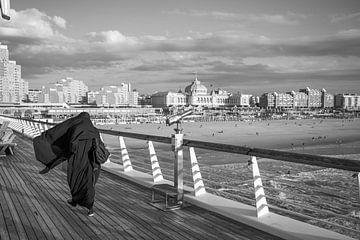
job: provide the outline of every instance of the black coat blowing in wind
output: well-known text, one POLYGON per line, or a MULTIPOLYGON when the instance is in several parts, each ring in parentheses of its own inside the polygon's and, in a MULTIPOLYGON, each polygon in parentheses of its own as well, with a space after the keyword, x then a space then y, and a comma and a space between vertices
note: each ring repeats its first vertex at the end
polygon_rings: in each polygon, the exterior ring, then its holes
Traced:
POLYGON ((88 113, 84 112, 77 116, 63 122, 44 132, 33 140, 34 149, 36 158, 50 169, 66 160, 68 161, 67 168, 67 179, 71 193, 73 203, 86 207, 90 210, 93 206, 95 194, 95 185, 100 173, 100 166, 107 158, 109 154, 100 138, 99 130, 93 126, 88 113), (95 151, 96 151, 104 153, 100 160, 95 151))

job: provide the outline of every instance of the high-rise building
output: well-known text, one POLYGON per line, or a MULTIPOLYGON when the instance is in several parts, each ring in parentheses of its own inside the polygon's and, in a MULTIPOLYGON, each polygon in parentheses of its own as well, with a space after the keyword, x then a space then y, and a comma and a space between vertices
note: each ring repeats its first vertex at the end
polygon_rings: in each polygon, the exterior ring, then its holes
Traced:
POLYGON ((298 92, 292 91, 288 93, 291 94, 293 98, 293 107, 297 109, 306 108, 308 107, 308 95, 304 92, 298 92))
POLYGON ((9 52, 7 46, 0 43, 0 102, 18 103, 25 99, 28 89, 28 83, 21 78, 21 66, 16 64, 16 61, 9 60, 9 52))
POLYGON ((322 89, 322 102, 321 107, 324 108, 333 108, 334 106, 334 95, 329 93, 324 89, 322 89))
POLYGON ((273 93, 274 97, 274 107, 277 108, 293 108, 294 103, 294 98, 291 94, 287 93, 279 93, 275 92, 273 93))
POLYGON ((260 107, 269 109, 270 108, 274 108, 275 106, 275 97, 273 93, 265 93, 261 95, 259 101, 259 105, 260 107))
POLYGON ((29 102, 37 103, 39 102, 39 98, 42 92, 40 91, 42 90, 34 89, 30 89, 29 88, 27 97, 29 102))
POLYGON ((121 85, 119 86, 106 86, 100 89, 100 91, 92 91, 87 94, 88 98, 88 103, 106 106, 137 106, 138 104, 138 92, 135 90, 131 91, 131 84, 129 83, 121 83, 121 85))
POLYGON ((360 108, 360 95, 354 94, 339 94, 335 95, 335 107, 349 110, 359 110, 360 108))
POLYGON ((322 105, 322 94, 321 90, 315 89, 311 89, 308 87, 304 88, 306 89, 301 89, 298 91, 306 93, 308 96, 308 108, 320 108, 322 105))
POLYGON ((229 96, 228 103, 229 106, 245 107, 249 107, 251 105, 252 95, 250 94, 237 93, 229 96))
POLYGON ((79 80, 76 80, 70 77, 66 77, 55 84, 56 87, 56 91, 61 94, 62 92, 62 96, 59 96, 59 101, 67 103, 81 103, 86 96, 87 91, 88 93, 88 86, 85 85, 83 81, 79 80))

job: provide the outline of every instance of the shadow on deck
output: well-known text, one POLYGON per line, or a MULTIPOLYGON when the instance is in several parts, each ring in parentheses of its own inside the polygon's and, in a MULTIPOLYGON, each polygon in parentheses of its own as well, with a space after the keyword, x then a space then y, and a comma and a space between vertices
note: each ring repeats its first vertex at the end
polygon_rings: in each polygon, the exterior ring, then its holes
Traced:
POLYGON ((268 239, 279 239, 266 233, 195 206, 191 206, 177 211, 164 212, 155 208, 149 204, 151 194, 150 190, 132 183, 119 177, 103 171, 96 187, 95 213, 94 217, 88 217, 86 209, 80 207, 74 208, 65 203, 70 196, 66 180, 66 173, 59 168, 53 170, 44 176, 37 173, 44 166, 35 160, 32 144, 30 140, 17 135, 15 141, 18 145, 15 149, 15 154, 0 158, 0 239, 135 239, 268 239))

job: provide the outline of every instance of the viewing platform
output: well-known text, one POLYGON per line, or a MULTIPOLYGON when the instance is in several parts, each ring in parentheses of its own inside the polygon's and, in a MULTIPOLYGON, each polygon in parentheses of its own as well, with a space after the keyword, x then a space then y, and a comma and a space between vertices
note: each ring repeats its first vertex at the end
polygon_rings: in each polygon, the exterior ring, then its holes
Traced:
MULTIPOLYGON (((95 217, 88 217, 84 208, 73 208, 65 201, 71 197, 66 180, 66 173, 61 165, 44 175, 38 173, 44 166, 35 159, 31 139, 52 126, 47 123, 8 117, 0 117, 0 125, 9 120, 9 126, 16 132, 14 154, 1 157, 0 162, 0 218, 0 239, 7 239, 250 239, 333 240, 358 239, 358 217, 350 215, 349 208, 355 215, 359 211, 358 196, 360 162, 356 160, 338 158, 214 143, 178 138, 175 133, 174 138, 101 129, 101 134, 111 154, 108 162, 102 165, 102 172, 96 188, 95 207, 95 217), (301 164, 302 172, 319 173, 333 169, 335 174, 341 174, 353 180, 345 190, 353 193, 349 198, 346 191, 336 192, 327 188, 302 189, 303 186, 294 185, 298 180, 287 177, 279 178, 272 174, 260 175, 257 157, 266 167, 275 164, 270 159, 280 163, 301 164), (222 157, 229 153, 235 154, 242 167, 231 171, 217 168, 212 173, 208 165, 203 165, 200 170, 194 148, 196 148, 201 163, 201 152, 218 151, 222 157), (154 190, 161 195, 164 190, 167 196, 174 197, 180 207, 172 211, 154 206, 154 190), (341 226, 337 220, 347 221, 348 225, 341 226), (220 174, 226 174, 226 182, 221 178, 220 174), (286 185, 287 189, 279 188, 280 183, 286 185), (348 236, 340 233, 347 232, 352 234, 348 236), (274 195, 274 190, 280 193, 274 195), (262 177, 266 184, 262 184, 262 177)), ((273 171, 271 167, 265 171, 273 171)))
POLYGON ((14 141, 17 143, 15 154, 0 158, 0 239, 90 239, 184 239, 254 239, 258 240, 281 239, 272 235, 193 205, 188 206, 180 211, 162 211, 150 205, 151 195, 151 190, 112 174, 102 171, 99 181, 96 186, 95 214, 92 218, 87 216, 85 208, 78 207, 73 209, 65 200, 71 198, 66 179, 66 173, 59 166, 43 176, 38 173, 44 166, 35 159, 31 140, 18 134, 14 141))

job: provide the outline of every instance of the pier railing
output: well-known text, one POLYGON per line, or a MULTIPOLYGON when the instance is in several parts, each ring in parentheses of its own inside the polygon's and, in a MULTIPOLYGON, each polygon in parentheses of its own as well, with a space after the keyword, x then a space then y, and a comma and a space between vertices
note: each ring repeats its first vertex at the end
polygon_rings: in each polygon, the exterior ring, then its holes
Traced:
MULTIPOLYGON (((150 182, 148 186, 164 183, 172 185, 177 193, 177 201, 182 204, 183 200, 200 201, 210 194, 219 197, 216 199, 226 199, 251 206, 254 210, 257 221, 266 222, 273 213, 333 231, 353 238, 360 238, 360 160, 298 153, 233 145, 187 139, 181 134, 175 134, 170 137, 159 136, 117 131, 106 129, 100 129, 103 139, 111 153, 109 162, 104 164, 110 168, 115 164, 121 166, 121 171, 135 177, 134 172, 141 172, 150 176, 150 182), (208 164, 208 158, 216 158, 220 164, 208 164), (234 158, 231 163, 221 164, 224 158, 234 158), (190 192, 191 197, 185 197, 186 193, 190 192)), ((38 121, 2 116, 0 122, 10 121, 9 127, 31 138, 50 128, 53 124, 38 121)), ((277 234, 282 237, 288 235, 277 234)))

